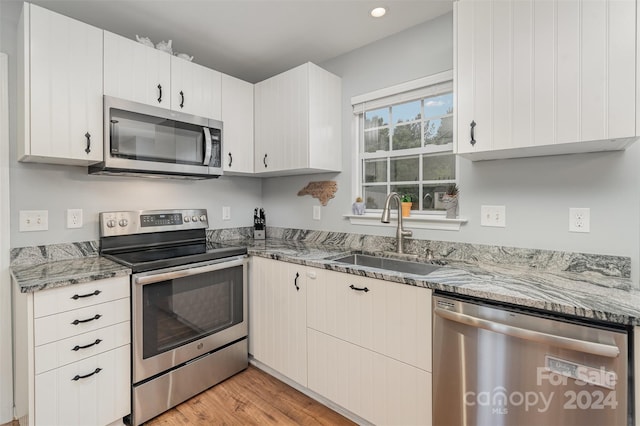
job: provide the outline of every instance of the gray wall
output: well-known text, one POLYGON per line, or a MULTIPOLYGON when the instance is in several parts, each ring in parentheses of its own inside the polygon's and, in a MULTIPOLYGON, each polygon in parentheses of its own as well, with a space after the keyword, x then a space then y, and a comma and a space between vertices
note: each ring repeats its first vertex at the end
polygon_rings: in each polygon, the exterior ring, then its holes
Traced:
MULTIPOLYGON (((604 254, 630 256, 632 260, 632 278, 637 285, 638 273, 640 222, 639 184, 640 142, 625 151, 615 152, 478 162, 459 159, 460 215, 469 221, 458 231, 413 230, 415 238, 604 254), (568 233, 568 211, 569 207, 589 207, 591 211, 591 233, 568 233), (506 228, 480 227, 480 205, 506 205, 506 228)), ((270 216, 270 224, 276 226, 338 231, 393 236, 395 229, 370 226, 353 226, 342 216, 348 213, 357 193, 353 186, 356 148, 353 136, 350 97, 439 72, 452 68, 453 47, 452 38, 452 13, 320 64, 343 79, 343 173, 266 179, 263 184, 264 205, 270 216), (297 191, 310 181, 330 179, 338 181, 338 193, 322 210, 322 220, 312 220, 312 207, 320 202, 308 196, 296 197, 297 191)))

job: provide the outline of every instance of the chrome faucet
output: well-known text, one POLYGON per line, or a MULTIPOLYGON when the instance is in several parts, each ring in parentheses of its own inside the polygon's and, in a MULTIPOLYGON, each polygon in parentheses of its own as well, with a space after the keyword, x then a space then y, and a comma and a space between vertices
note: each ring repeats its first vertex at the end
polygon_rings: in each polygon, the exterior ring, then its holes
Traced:
POLYGON ((390 192, 387 196, 381 218, 381 223, 390 223, 390 203, 392 199, 395 199, 397 203, 398 215, 398 225, 396 234, 397 244, 397 253, 404 253, 403 246, 403 237, 407 236, 408 237, 412 236, 412 230, 405 230, 403 227, 403 222, 401 210, 401 199, 398 193, 394 192, 390 192))

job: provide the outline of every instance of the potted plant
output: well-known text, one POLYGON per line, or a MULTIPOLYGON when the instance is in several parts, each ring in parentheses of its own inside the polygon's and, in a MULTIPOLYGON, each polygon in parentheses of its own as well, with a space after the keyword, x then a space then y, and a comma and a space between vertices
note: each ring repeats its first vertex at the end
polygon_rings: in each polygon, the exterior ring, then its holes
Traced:
POLYGON ((401 198, 402 217, 409 217, 412 205, 412 198, 411 194, 403 194, 401 198))
POLYGON ((455 183, 448 186, 442 200, 445 205, 446 213, 446 218, 456 218, 458 214, 458 201, 459 189, 455 183))

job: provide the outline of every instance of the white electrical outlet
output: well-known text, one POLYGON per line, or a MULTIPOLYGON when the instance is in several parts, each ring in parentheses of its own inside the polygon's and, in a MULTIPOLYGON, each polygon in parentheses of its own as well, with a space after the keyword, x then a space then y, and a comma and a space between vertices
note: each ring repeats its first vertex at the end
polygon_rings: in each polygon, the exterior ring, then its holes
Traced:
POLYGON ((319 206, 313 206, 313 220, 321 220, 321 207, 319 206))
POLYGON ((222 220, 229 220, 231 219, 230 206, 223 206, 222 209, 222 220))
POLYGON ((48 210, 42 210, 38 211, 19 211, 19 231, 22 232, 40 231, 44 231, 48 230, 48 210))
POLYGON ((83 224, 83 209, 67 209, 67 228, 82 228, 83 224))
POLYGON ((590 233, 590 208, 569 208, 569 232, 590 233))
POLYGON ((501 206, 495 205, 481 205, 481 226, 496 227, 506 227, 506 207, 502 205, 501 206))

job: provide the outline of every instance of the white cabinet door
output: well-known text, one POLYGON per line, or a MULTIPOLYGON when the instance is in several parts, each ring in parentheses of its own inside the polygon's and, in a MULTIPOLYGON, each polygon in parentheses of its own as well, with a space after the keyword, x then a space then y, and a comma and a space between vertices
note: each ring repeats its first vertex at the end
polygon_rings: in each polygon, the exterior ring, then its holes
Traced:
POLYGON ((306 387, 307 381, 306 303, 307 283, 307 269, 303 266, 253 256, 250 274, 250 331, 249 338, 250 352, 255 359, 306 387))
POLYGON ((104 30, 104 94, 153 106, 163 107, 169 109, 171 105, 170 99, 171 93, 170 86, 171 56, 166 53, 104 30))
POLYGON ((182 112, 202 117, 220 120, 221 116, 221 73, 194 63, 172 56, 171 57, 171 109, 182 112))
POLYGON ((308 329, 309 356, 308 373, 308 387, 354 413, 375 424, 386 425, 431 425, 431 374, 422 370, 312 329, 308 329))
POLYGON ((255 84, 255 173, 267 175, 282 175, 341 170, 341 82, 340 78, 311 63, 307 63, 255 84))
POLYGON ((430 372, 431 368, 431 290, 348 274, 318 269, 316 280, 308 282, 308 302, 307 323, 309 327, 430 372))
POLYGON ((223 143, 224 151, 223 156, 224 172, 230 174, 253 174, 254 168, 254 86, 255 85, 222 73, 221 87, 223 132, 223 143))
POLYGON ((636 34, 636 4, 632 1, 597 0, 586 2, 571 0, 559 2, 527 0, 462 0, 455 3, 457 124, 456 152, 472 159, 502 158, 622 149, 635 140, 636 34))
POLYGON ((35 425, 59 425, 63 426, 88 425, 107 425, 129 414, 130 410, 130 346, 126 345, 116 349, 36 376, 35 381, 35 425))
POLYGON ((103 157, 102 74, 103 65, 102 30, 31 4, 25 3, 21 25, 24 32, 19 36, 24 46, 20 46, 23 63, 19 66, 24 75, 20 77, 25 89, 25 104, 22 111, 25 129, 24 145, 19 148, 19 158, 24 161, 85 165, 101 161, 103 157))
POLYGON ((256 88, 255 155, 255 169, 257 173, 278 171, 290 169, 303 168, 307 166, 309 137, 308 132, 308 76, 306 64, 293 69, 256 84, 256 88))

